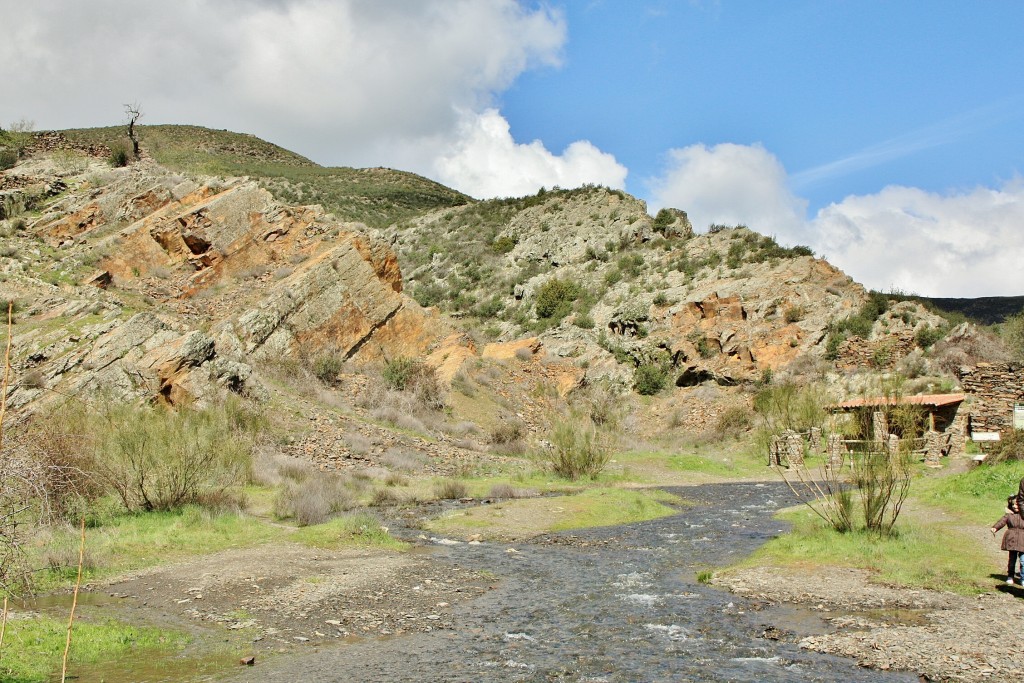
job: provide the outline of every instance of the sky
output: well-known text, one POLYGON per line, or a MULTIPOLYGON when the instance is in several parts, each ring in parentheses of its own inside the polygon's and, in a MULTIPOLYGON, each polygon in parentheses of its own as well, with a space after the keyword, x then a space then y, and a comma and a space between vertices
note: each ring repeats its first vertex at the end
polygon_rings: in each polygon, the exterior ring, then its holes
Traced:
POLYGON ((28 119, 39 130, 124 124, 124 103, 140 105, 143 124, 186 123, 255 134, 326 165, 391 167, 419 173, 478 198, 521 196, 546 188, 595 183, 625 190, 647 202, 650 213, 667 206, 685 209, 699 232, 712 223, 745 224, 788 245, 806 244, 867 287, 933 296, 1024 296, 1024 3, 1014 1, 744 0, 205 0, 0 0, 7 35, 0 43, 0 125, 28 119))

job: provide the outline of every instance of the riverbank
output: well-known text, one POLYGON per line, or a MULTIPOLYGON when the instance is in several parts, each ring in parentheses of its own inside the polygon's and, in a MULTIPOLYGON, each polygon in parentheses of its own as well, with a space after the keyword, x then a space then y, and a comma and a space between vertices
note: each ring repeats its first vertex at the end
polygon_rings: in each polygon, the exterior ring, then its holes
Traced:
POLYGON ((1018 680, 1024 673, 1024 650, 1016 646, 1016 627, 1024 613, 1024 589, 995 590, 970 597, 947 592, 888 587, 872 583, 869 571, 847 568, 803 569, 762 566, 756 570, 715 576, 710 583, 766 605, 787 604, 800 605, 815 611, 835 628, 835 633, 812 635, 796 639, 801 648, 855 659, 860 665, 881 670, 903 670, 919 673, 923 680, 969 682, 1018 680))

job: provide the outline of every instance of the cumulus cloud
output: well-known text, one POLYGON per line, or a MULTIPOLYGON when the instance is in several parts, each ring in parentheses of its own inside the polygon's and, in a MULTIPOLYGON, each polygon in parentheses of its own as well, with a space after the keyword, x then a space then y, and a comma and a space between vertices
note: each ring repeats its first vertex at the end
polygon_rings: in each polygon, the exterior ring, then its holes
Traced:
POLYGON ((566 36, 565 18, 556 10, 508 0, 198 0, 190 2, 36 0, 5 6, 5 23, 15 27, 0 43, 0 77, 6 96, 0 100, 0 122, 26 117, 45 128, 120 124, 123 102, 139 102, 146 114, 143 123, 191 123, 254 133, 326 163, 344 165, 386 165, 424 172, 432 170, 434 159, 459 144, 463 111, 483 112, 524 70, 558 64, 566 36))
POLYGON ((928 296, 962 297, 1024 295, 1024 271, 1019 264, 1024 248, 1024 179, 1017 178, 997 188, 979 188, 968 191, 934 193, 911 187, 890 186, 875 194, 848 197, 822 209, 810 220, 806 219, 806 201, 794 195, 782 164, 760 145, 719 144, 712 147, 697 145, 671 151, 664 175, 652 181, 651 208, 670 206, 685 209, 699 230, 711 223, 743 223, 760 232, 775 235, 783 244, 807 244, 867 287, 884 290, 893 288, 928 296))
POLYGON ((651 181, 651 204, 653 209, 668 206, 684 209, 695 227, 702 230, 712 223, 745 224, 760 232, 791 240, 800 236, 801 226, 805 223, 806 201, 797 197, 789 190, 786 171, 776 157, 760 145, 744 145, 725 143, 709 147, 699 144, 668 151, 666 170, 662 176, 651 181))
POLYGON ((812 246, 857 280, 879 289, 895 288, 928 296, 962 297, 1024 295, 1024 270, 1020 266, 1020 256, 1024 251, 1024 180, 1017 178, 996 189, 978 188, 971 191, 940 194, 910 187, 890 186, 875 194, 848 197, 819 211, 809 227, 813 235, 812 246))
POLYGON ((539 140, 524 144, 516 143, 511 136, 508 123, 497 110, 490 109, 480 114, 465 112, 458 144, 436 162, 438 176, 442 181, 472 196, 483 198, 532 194, 544 186, 575 187, 589 182, 624 189, 627 170, 612 155, 602 152, 589 142, 577 141, 568 146, 561 155, 552 154, 539 140))

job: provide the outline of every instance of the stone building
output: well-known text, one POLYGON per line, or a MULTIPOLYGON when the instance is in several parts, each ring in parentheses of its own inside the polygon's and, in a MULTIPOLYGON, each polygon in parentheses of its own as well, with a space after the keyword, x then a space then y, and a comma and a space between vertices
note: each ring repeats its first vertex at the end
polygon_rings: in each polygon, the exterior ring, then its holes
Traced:
POLYGON ((929 463, 936 463, 941 455, 959 455, 965 453, 968 417, 967 412, 961 409, 966 397, 964 394, 938 394, 892 397, 866 397, 854 399, 831 406, 830 413, 862 413, 863 424, 871 423, 871 440, 889 444, 894 429, 887 420, 885 408, 901 405, 921 406, 922 414, 922 428, 918 433, 894 435, 902 439, 921 439, 923 444, 921 449, 929 463))
POLYGON ((963 388, 971 397, 969 429, 971 433, 997 433, 1004 434, 1015 427, 1014 418, 1015 406, 1024 405, 1024 363, 978 363, 975 367, 961 368, 959 379, 963 388))

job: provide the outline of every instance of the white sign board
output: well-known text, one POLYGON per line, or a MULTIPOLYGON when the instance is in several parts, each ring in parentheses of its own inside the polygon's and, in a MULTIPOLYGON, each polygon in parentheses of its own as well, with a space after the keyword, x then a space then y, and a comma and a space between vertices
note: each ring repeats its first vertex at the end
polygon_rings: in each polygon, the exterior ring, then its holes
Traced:
POLYGON ((1015 429, 1024 429, 1024 403, 1014 403, 1013 424, 1015 429))
POLYGON ((971 440, 978 442, 987 442, 1000 441, 1000 432, 971 432, 971 440))

